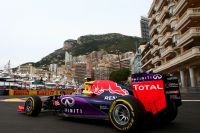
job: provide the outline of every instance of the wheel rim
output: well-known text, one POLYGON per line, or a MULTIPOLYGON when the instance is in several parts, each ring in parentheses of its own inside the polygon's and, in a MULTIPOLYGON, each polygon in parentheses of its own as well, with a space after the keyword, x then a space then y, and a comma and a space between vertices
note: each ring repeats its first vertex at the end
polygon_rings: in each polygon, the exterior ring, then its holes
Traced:
POLYGON ((26 112, 31 112, 33 108, 33 101, 30 99, 29 98, 26 102, 26 105, 25 103, 26 107, 25 108, 26 112))
POLYGON ((128 123, 130 119, 130 112, 128 108, 123 104, 117 104, 113 110, 112 113, 113 117, 117 124, 121 125, 125 125, 128 124, 128 123))

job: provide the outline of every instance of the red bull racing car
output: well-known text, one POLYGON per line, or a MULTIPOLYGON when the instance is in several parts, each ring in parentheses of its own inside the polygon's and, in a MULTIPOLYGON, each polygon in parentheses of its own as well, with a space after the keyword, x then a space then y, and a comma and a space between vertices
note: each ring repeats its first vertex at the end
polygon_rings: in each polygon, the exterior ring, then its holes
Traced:
POLYGON ((24 113, 29 116, 37 116, 42 111, 55 111, 59 116, 68 117, 74 117, 102 119, 109 120, 116 129, 120 131, 130 131, 139 129, 146 122, 150 120, 155 118, 161 123, 168 123, 175 119, 177 115, 178 108, 181 104, 181 100, 179 88, 178 81, 176 77, 168 76, 155 73, 149 74, 143 73, 138 74, 132 74, 132 90, 126 87, 109 80, 98 80, 85 83, 84 90, 80 93, 72 95, 59 95, 49 96, 41 100, 40 96, 30 96, 26 101, 24 106, 18 106, 18 111, 24 113))

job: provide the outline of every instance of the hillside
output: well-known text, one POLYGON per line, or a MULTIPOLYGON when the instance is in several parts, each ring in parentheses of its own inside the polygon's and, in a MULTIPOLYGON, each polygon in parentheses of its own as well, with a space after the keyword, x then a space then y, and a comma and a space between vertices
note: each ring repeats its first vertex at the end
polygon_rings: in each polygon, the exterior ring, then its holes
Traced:
POLYGON ((93 51, 97 51, 103 49, 109 53, 114 51, 119 50, 120 52, 135 51, 137 46, 141 43, 142 39, 138 37, 126 36, 121 34, 113 33, 109 33, 111 34, 95 35, 87 35, 79 37, 77 40, 73 40, 71 39, 64 41, 64 47, 57 50, 43 58, 39 61, 35 63, 35 66, 38 67, 45 66, 54 63, 59 64, 63 64, 64 62, 65 55, 65 51, 71 52, 73 56, 75 56, 87 54, 93 51))
MULTIPOLYGON (((111 34, 95 35, 88 35, 79 37, 75 43, 74 41, 72 45, 69 49, 65 49, 70 52, 71 52, 73 56, 83 55, 84 54, 89 53, 93 51, 97 51, 103 49, 107 51, 108 52, 118 50, 122 52, 126 52, 131 50, 135 50, 137 45, 141 42, 141 38, 137 37, 126 36, 121 34, 113 33, 109 33, 111 34)), ((64 47, 69 45, 65 43, 66 44, 64 47)), ((67 41, 66 41, 64 42, 69 42, 67 41)))
POLYGON ((50 64, 59 64, 59 65, 64 63, 65 55, 65 50, 62 48, 56 50, 52 53, 51 53, 43 58, 39 61, 34 64, 35 67, 41 67, 45 66, 44 67, 50 64))

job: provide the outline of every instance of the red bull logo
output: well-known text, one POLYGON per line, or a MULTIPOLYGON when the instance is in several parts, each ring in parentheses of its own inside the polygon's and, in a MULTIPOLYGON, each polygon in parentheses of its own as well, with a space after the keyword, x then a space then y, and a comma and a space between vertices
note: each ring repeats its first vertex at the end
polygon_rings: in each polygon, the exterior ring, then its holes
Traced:
POLYGON ((94 81, 92 87, 91 85, 90 91, 95 94, 99 95, 106 91, 109 91, 110 93, 122 95, 129 95, 128 91, 126 89, 122 89, 121 87, 117 85, 118 84, 114 82, 109 80, 97 80, 99 81, 94 81))

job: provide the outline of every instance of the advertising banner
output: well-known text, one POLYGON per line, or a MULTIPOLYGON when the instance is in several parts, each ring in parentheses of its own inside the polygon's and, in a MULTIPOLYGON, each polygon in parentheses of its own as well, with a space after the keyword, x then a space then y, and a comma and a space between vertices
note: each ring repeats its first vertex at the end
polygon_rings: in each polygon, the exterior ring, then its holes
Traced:
POLYGON ((75 89, 63 90, 15 90, 11 89, 9 90, 9 94, 10 96, 17 95, 42 95, 40 96, 45 95, 43 96, 48 95, 46 96, 53 95, 58 95, 62 94, 69 95, 75 92, 76 91, 75 89))

